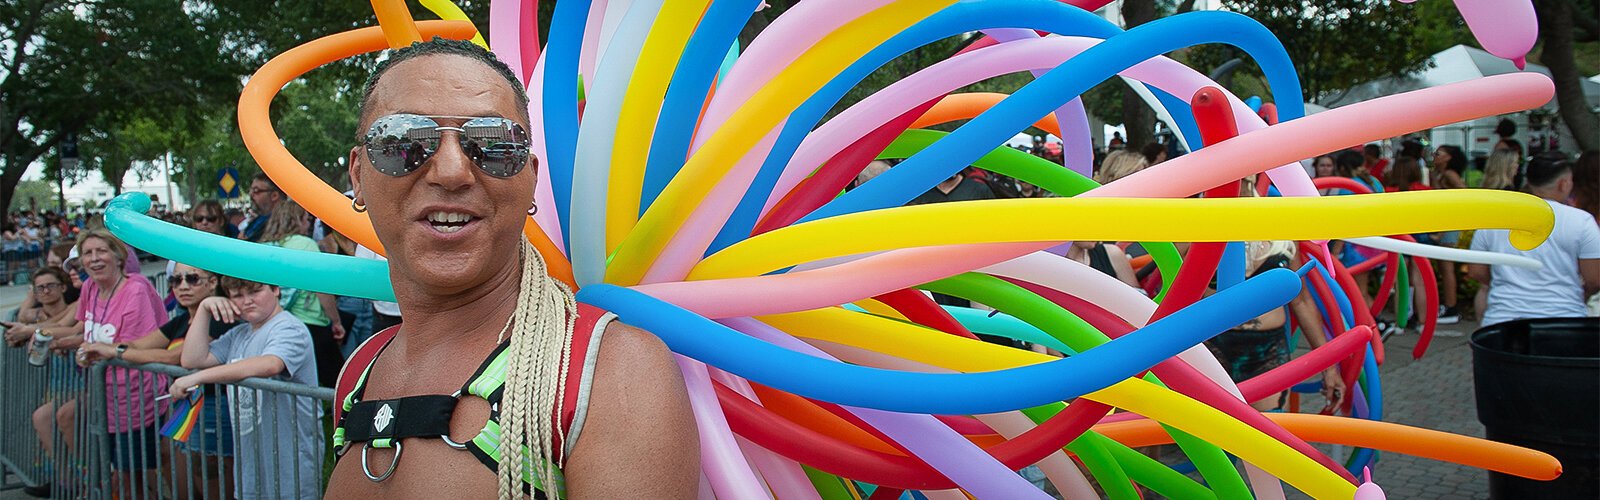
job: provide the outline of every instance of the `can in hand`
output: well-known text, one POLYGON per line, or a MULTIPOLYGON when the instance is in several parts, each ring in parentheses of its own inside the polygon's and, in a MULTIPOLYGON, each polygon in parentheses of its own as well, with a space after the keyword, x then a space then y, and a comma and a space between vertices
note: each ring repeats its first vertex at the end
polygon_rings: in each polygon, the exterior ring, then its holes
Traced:
POLYGON ((28 353, 28 361, 30 365, 41 367, 45 366, 48 353, 48 347, 53 337, 47 335, 42 331, 36 331, 29 346, 28 353))

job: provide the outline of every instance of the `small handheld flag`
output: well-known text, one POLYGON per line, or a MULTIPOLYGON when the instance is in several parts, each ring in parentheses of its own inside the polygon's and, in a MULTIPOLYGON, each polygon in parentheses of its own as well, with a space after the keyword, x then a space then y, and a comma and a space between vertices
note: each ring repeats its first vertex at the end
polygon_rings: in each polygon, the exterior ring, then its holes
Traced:
POLYGON ((197 425, 204 402, 204 395, 196 391, 188 398, 182 399, 175 404, 172 418, 161 428, 161 434, 174 440, 187 443, 191 434, 197 425))

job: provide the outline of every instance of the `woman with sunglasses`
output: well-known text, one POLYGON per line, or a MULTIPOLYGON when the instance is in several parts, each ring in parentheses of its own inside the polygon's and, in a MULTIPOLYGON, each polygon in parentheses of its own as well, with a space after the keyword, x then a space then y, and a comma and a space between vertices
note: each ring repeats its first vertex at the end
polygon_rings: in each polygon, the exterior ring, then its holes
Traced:
POLYGON ((227 219, 222 205, 216 199, 205 199, 198 202, 190 209, 189 216, 191 227, 200 231, 222 235, 232 238, 238 237, 238 228, 230 223, 227 219))
POLYGON ((529 153, 527 97, 509 68, 472 43, 436 39, 391 52, 369 81, 360 106, 360 142, 348 156, 356 211, 366 211, 389 259, 391 282, 406 321, 375 336, 355 352, 336 389, 335 451, 342 455, 329 479, 327 498, 522 498, 526 495, 547 498, 694 498, 699 484, 698 438, 681 374, 665 345, 653 335, 616 322, 604 311, 575 304, 570 289, 547 275, 543 259, 521 234, 533 207, 538 159, 529 153), (444 417, 392 410, 408 404, 429 404, 444 417), (402 427, 412 430, 401 436, 385 432, 402 427))
MULTIPOLYGON (((216 386, 205 386, 204 402, 195 432, 186 443, 173 443, 187 452, 173 454, 176 485, 180 493, 179 498, 211 498, 232 490, 225 482, 232 482, 233 434, 225 392, 216 390, 216 386), (191 457, 200 455, 207 457, 203 463, 190 464, 191 457), (209 493, 190 491, 191 487, 200 488, 202 484, 208 484, 209 493)), ((206 298, 220 295, 216 274, 181 263, 175 263, 167 281, 179 307, 176 315, 156 330, 129 344, 120 358, 135 364, 150 363, 180 365, 183 344, 194 317, 192 311, 206 298)), ((91 344, 84 347, 86 360, 93 361, 117 357, 116 347, 106 344, 91 344)), ((211 338, 216 339, 238 324, 236 313, 231 317, 210 319, 208 329, 211 338)))
MULTIPOLYGON (((284 308, 307 326, 311 332, 319 375, 319 384, 325 387, 332 387, 344 358, 339 345, 347 335, 336 300, 332 295, 290 288, 281 288, 281 301, 284 308)), ((260 242, 289 249, 313 252, 321 252, 319 245, 308 236, 311 229, 312 217, 293 200, 284 199, 275 206, 261 233, 260 242)))
MULTIPOLYGON (((25 307, 18 315, 18 322, 7 322, 6 341, 13 346, 25 345, 36 333, 51 336, 73 334, 76 310, 76 291, 69 297, 67 293, 71 285, 70 277, 58 267, 43 267, 32 273, 29 299, 35 301, 32 307, 25 307)), ((32 413, 33 428, 46 455, 55 454, 55 433, 59 431, 66 448, 71 449, 75 440, 77 400, 70 395, 82 388, 81 375, 75 372, 71 360, 53 355, 48 362, 52 365, 49 374, 47 400, 32 413)), ((27 493, 37 496, 49 496, 50 484, 43 484, 28 488, 27 493)))

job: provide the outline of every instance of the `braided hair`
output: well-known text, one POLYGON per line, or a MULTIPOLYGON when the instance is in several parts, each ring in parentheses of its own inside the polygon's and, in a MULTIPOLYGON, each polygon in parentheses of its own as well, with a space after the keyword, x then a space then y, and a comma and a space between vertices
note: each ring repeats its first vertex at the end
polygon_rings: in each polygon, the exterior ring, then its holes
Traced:
POLYGON ((565 441, 564 431, 549 415, 562 415, 572 348, 573 332, 577 311, 572 291, 564 284, 549 276, 543 259, 529 242, 523 241, 519 251, 522 267, 516 308, 497 341, 504 342, 509 331, 508 362, 499 423, 502 430, 497 471, 500 498, 522 498, 523 471, 530 469, 548 498, 559 499, 561 495, 557 477, 556 445, 565 441), (524 452, 537 456, 538 461, 530 466, 524 452))

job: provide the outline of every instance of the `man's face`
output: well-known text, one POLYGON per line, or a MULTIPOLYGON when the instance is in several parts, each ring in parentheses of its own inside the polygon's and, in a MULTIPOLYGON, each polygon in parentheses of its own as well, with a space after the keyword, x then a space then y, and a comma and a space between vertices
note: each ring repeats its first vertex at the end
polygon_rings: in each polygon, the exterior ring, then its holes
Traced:
MULTIPOLYGON (((350 174, 355 192, 366 205, 376 233, 398 275, 405 276, 435 292, 448 293, 480 285, 508 265, 515 265, 515 258, 527 212, 533 200, 537 160, 530 155, 527 166, 513 177, 499 178, 480 170, 450 135, 419 169, 397 178, 375 170, 364 146, 351 149, 350 174)), ((529 126, 510 83, 483 62, 456 55, 430 55, 400 62, 387 71, 376 86, 358 130, 365 133, 376 118, 398 113, 434 116, 509 118, 525 128, 529 126)), ((460 126, 465 119, 437 118, 441 126, 460 126)))
POLYGON ((252 182, 249 194, 253 205, 256 209, 258 213, 268 213, 275 208, 277 203, 281 200, 282 193, 278 191, 268 183, 264 181, 257 180, 252 182))

